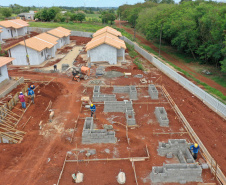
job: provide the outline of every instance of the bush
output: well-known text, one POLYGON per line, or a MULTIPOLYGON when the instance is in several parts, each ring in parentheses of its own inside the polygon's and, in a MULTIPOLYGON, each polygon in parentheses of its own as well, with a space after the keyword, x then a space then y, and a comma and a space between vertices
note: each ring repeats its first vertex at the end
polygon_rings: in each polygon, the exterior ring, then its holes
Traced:
POLYGON ((144 71, 144 68, 142 64, 142 61, 139 60, 139 58, 136 58, 134 61, 134 65, 135 64, 139 67, 137 68, 141 70, 144 71))

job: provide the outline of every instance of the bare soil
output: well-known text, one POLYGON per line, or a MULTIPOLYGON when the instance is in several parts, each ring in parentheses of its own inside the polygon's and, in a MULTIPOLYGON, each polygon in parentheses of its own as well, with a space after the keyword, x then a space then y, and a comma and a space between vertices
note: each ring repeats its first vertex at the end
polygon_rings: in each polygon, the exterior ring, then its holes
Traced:
POLYGON ((82 37, 74 36, 70 36, 70 40, 75 40, 76 41, 76 45, 82 45, 86 44, 90 41, 91 41, 92 38, 82 37))
MULTIPOLYGON (((97 153, 89 158, 116 158, 139 157, 146 157, 147 155, 145 148, 147 146, 150 153, 150 159, 143 162, 135 162, 136 171, 139 184, 151 184, 149 175, 153 166, 161 166, 165 163, 175 163, 179 162, 177 158, 169 159, 157 155, 158 142, 162 141, 167 142, 168 139, 185 139, 189 142, 192 142, 188 134, 175 134, 157 135, 153 133, 186 132, 183 126, 159 88, 159 100, 151 100, 148 94, 148 89, 144 87, 137 88, 138 94, 138 100, 134 101, 133 107, 135 111, 136 120, 139 127, 128 130, 129 144, 127 140, 125 127, 126 121, 124 113, 107 113, 103 112, 104 104, 96 104, 97 109, 96 118, 94 122, 96 128, 102 128, 102 124, 112 124, 116 132, 116 136, 119 141, 115 144, 101 144, 85 145, 81 143, 81 139, 84 122, 84 118, 90 116, 90 111, 82 108, 80 112, 81 102, 81 96, 87 96, 92 97, 93 88, 82 86, 89 82, 82 79, 79 83, 74 81, 62 74, 43 74, 35 72, 26 71, 10 70, 8 75, 15 76, 24 76, 25 79, 44 81, 49 81, 54 77, 56 78, 47 85, 39 83, 39 87, 36 91, 35 104, 32 104, 19 123, 18 128, 20 130, 22 124, 32 117, 24 129, 26 133, 21 144, 0 144, 0 184, 14 185, 15 183, 19 185, 25 185, 56 184, 63 165, 66 153, 70 151, 67 159, 71 160, 76 159, 73 149, 78 148, 82 149, 87 148, 92 149, 96 149, 97 153), (156 106, 165 107, 170 121, 170 127, 160 127, 154 115, 154 110, 156 106), (50 100, 53 102, 52 107, 55 113, 53 121, 50 123, 48 119, 49 113, 46 109, 50 100), (42 129, 38 126, 42 120, 42 129), (105 152, 108 148, 109 153, 105 152), (149 104, 141 104, 144 102, 149 104)), ((121 72, 131 72, 132 76, 113 78, 109 79, 101 77, 97 79, 104 81, 106 85, 136 85, 141 84, 140 79, 133 76, 137 74, 142 74, 145 79, 151 81, 155 84, 164 85, 167 90, 209 152, 215 159, 222 169, 223 173, 226 173, 226 159, 225 155, 226 151, 226 128, 225 120, 211 110, 197 98, 185 89, 152 66, 149 62, 144 59, 143 64, 149 69, 145 72, 140 70, 132 63, 118 67, 107 67, 106 71, 115 70, 121 72)), ((60 184, 73 184, 71 176, 74 173, 79 171, 84 173, 84 184, 94 185, 98 184, 109 185, 117 184, 116 177, 120 170, 126 172, 127 185, 136 185, 131 162, 123 161, 91 162, 66 163, 60 184)), ((203 182, 210 183, 216 182, 209 170, 203 170, 203 182)), ((119 101, 125 100, 129 100, 128 94, 117 94, 116 96, 119 101)), ((112 94, 113 88, 109 88, 101 87, 101 93, 112 94)), ((78 155, 79 160, 86 159, 86 151, 78 155)), ((22 108, 19 102, 15 107, 22 108)), ((195 185, 198 183, 186 183, 189 185, 195 185)), ((98 80, 92 76, 90 80, 98 80)), ((199 158, 203 157, 200 152, 199 158)), ((132 60, 129 56, 127 60, 132 60)))

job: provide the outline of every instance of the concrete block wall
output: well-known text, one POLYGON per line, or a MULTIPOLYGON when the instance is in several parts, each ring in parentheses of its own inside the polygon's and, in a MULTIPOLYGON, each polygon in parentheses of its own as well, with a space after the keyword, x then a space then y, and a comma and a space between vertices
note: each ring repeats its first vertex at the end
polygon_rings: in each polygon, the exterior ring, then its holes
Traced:
POLYGON ((150 175, 151 179, 151 180, 153 183, 164 182, 169 182, 180 183, 184 184, 188 182, 202 182, 202 169, 200 165, 196 164, 163 164, 163 166, 156 166, 152 167, 152 171, 150 175))
POLYGON ((99 95, 100 93, 100 86, 94 86, 93 93, 93 95, 99 95))
POLYGON ((115 131, 108 131, 105 129, 94 129, 93 124, 93 117, 87 117, 85 120, 85 121, 82 134, 82 142, 83 144, 100 143, 115 143, 117 142, 117 138, 115 136, 115 131))
POLYGON ((155 86, 156 85, 150 84, 148 87, 148 91, 151 98, 152 99, 158 99, 158 91, 155 86))
POLYGON ((24 83, 24 78, 22 77, 18 80, 11 86, 3 92, 0 94, 0 98, 1 98, 8 94, 9 93, 19 85, 23 83, 24 83))
POLYGON ((170 154, 172 154, 178 158, 180 163, 176 164, 164 164, 163 162, 163 166, 156 166, 152 167, 152 171, 150 175, 153 183, 162 182, 173 182, 177 183, 198 182, 202 182, 202 170, 201 166, 197 164, 190 153, 188 148, 191 144, 187 143, 185 139, 170 139, 169 138, 168 143, 159 142, 159 147, 157 150, 159 155, 163 156, 167 156, 170 154))
POLYGON ((113 93, 129 93, 130 91, 130 86, 113 86, 113 93))
POLYGON ((116 99, 116 95, 112 94, 101 94, 100 90, 100 86, 94 86, 93 93, 93 102, 97 102, 112 101, 117 101, 116 99))
POLYGON ((164 107, 155 107, 155 112, 154 112, 157 119, 160 124, 160 126, 164 127, 168 127, 169 125, 169 120, 167 116, 167 114, 164 107))
POLYGON ((93 102, 98 102, 113 101, 117 101, 116 96, 116 95, 111 94, 113 95, 102 94, 98 94, 100 95, 93 95, 93 102))
POLYGON ((158 151, 158 155, 162 156, 166 156, 169 153, 171 153, 175 155, 176 156, 177 156, 179 151, 181 150, 183 154, 188 159, 193 159, 193 163, 194 161, 194 160, 189 151, 188 148, 190 145, 191 144, 187 143, 185 139, 169 139, 168 142, 169 143, 159 142, 159 146, 157 150, 158 151))
POLYGON ((132 126, 136 125, 136 121, 134 111, 132 110, 126 110, 126 116, 127 124, 128 126, 132 126))
POLYGON ((113 93, 129 93, 130 97, 130 100, 136 100, 138 99, 137 95, 137 91, 135 86, 114 86, 113 89, 113 93))
POLYGON ((126 113, 127 110, 133 110, 132 103, 132 101, 105 101, 104 104, 104 112, 122 112, 126 113))
POLYGON ((129 94, 130 96, 130 100, 137 100, 138 99, 137 95, 137 91, 135 86, 130 86, 130 90, 129 94))

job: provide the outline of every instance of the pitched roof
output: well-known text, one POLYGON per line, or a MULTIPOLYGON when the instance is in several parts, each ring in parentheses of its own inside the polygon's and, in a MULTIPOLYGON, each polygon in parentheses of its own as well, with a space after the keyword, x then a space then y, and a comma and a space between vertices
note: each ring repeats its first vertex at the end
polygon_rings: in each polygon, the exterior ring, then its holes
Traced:
POLYGON ((48 31, 46 32, 59 38, 70 36, 69 35, 71 34, 71 31, 62 27, 58 27, 56 28, 48 31))
POLYGON ((95 37, 102 34, 106 32, 109 33, 110 33, 116 36, 122 36, 121 32, 117 31, 117 30, 112 28, 108 26, 105 27, 97 31, 93 34, 93 37, 95 37))
POLYGON ((27 22, 20 19, 14 19, 12 20, 0 21, 0 25, 4 27, 9 28, 11 27, 17 29, 24 27, 29 26, 29 24, 27 22))
POLYGON ((0 67, 1 67, 9 63, 14 60, 14 58, 6 57, 0 57, 0 67))
POLYGON ((36 36, 36 37, 51 43, 55 45, 56 43, 57 45, 57 41, 60 39, 58 38, 46 33, 43 33, 36 36))
POLYGON ((38 35, 25 40, 25 44, 24 41, 22 41, 8 48, 6 48, 6 50, 10 50, 9 49, 14 47, 18 45, 23 45, 24 47, 26 42, 26 46, 37 51, 41 51, 45 49, 46 48, 51 48, 55 45, 57 44, 57 40, 60 39, 46 33, 43 33, 38 35))
POLYGON ((126 49, 126 46, 124 41, 113 35, 109 33, 104 33, 100 35, 95 37, 89 42, 87 43, 86 48, 87 51, 92 49, 102 44, 106 44, 116 48, 119 49, 123 48, 126 49))

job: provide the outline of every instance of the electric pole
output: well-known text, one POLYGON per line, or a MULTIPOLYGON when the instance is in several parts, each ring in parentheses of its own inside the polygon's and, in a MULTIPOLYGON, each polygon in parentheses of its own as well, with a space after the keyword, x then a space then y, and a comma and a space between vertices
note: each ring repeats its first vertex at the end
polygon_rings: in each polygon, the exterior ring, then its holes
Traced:
POLYGON ((159 56, 160 58, 161 49, 160 51, 161 46, 161 42, 162 32, 162 28, 163 24, 161 24, 160 39, 159 50, 159 56))

